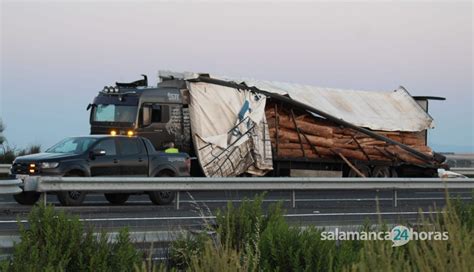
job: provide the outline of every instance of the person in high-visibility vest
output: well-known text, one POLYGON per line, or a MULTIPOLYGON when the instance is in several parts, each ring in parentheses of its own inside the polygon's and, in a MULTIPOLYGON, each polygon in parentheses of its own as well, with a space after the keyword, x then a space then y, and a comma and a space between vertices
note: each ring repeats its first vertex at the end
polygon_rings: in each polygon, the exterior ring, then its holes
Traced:
POLYGON ((165 153, 179 153, 179 150, 176 148, 175 147, 173 142, 169 142, 171 143, 167 144, 167 148, 165 149, 165 153))

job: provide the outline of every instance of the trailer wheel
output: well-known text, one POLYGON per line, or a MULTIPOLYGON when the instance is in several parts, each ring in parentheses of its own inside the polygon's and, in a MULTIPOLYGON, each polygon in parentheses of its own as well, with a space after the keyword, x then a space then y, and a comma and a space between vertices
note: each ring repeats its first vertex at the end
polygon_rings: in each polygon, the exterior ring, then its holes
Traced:
MULTIPOLYGON (((86 196, 86 192, 82 191, 60 191, 62 192, 57 192, 57 197, 60 203, 64 206, 77 206, 82 204, 86 196)), ((76 173, 73 173, 64 175, 66 177, 75 177, 82 176, 76 173)))
MULTIPOLYGON (((175 197, 175 193, 170 191, 151 191, 153 192, 148 192, 149 197, 153 204, 160 205, 166 205, 172 203, 175 197)), ((173 175, 167 171, 163 171, 157 176, 160 177, 172 177, 173 175)))
POLYGON ((30 192, 31 191, 26 192, 24 191, 20 193, 13 195, 13 197, 17 203, 18 203, 22 205, 33 205, 38 201, 40 197, 40 193, 32 191, 30 192))
POLYGON ((372 177, 381 177, 379 178, 388 177, 392 177, 392 172, 390 168, 391 167, 385 166, 375 166, 372 172, 372 177))
POLYGON ((112 203, 110 204, 120 205, 125 203, 128 199, 130 195, 125 193, 115 193, 109 194, 111 193, 105 193, 104 195, 108 202, 112 203))
MULTIPOLYGON (((366 165, 360 164, 355 167, 366 177, 370 177, 372 176, 371 171, 371 169, 366 165)), ((356 171, 355 172, 352 168, 349 170, 348 177, 360 177, 356 171)))

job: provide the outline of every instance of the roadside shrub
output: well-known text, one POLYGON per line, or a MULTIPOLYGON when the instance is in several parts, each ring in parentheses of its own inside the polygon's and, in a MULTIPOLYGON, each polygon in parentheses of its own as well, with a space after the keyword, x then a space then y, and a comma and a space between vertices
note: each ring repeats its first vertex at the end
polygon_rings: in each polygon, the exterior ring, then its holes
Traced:
POLYGON ((0 150, 1 151, 0 158, 0 163, 5 164, 12 164, 16 157, 21 156, 32 154, 40 153, 41 151, 41 146, 39 145, 32 145, 24 149, 18 150, 15 148, 5 144, 3 144, 1 149, 0 150))
POLYGON ((244 249, 242 248, 251 241, 254 241, 257 235, 264 229, 266 224, 262 207, 263 199, 263 195, 259 195, 254 198, 252 202, 247 199, 244 199, 240 206, 236 208, 231 202, 228 202, 227 207, 224 211, 218 209, 216 220, 218 226, 217 231, 224 244, 226 244, 238 250, 244 249))
POLYGON ((249 269, 248 260, 243 260, 241 254, 236 250, 226 245, 221 245, 213 243, 213 241, 209 240, 205 242, 203 250, 201 254, 192 256, 189 271, 202 272, 218 272, 225 271, 230 272, 234 272, 253 271, 249 269))
POLYGON ((14 160, 16 158, 16 154, 14 149, 8 146, 4 145, 3 144, 2 152, 0 156, 0 163, 5 164, 11 164, 14 160))
MULTIPOLYGON (((252 201, 246 200, 238 207, 228 204, 227 209, 219 212, 216 220, 218 224, 216 241, 205 235, 196 239, 186 237, 172 246, 181 248, 179 257, 181 266, 172 265, 170 267, 193 271, 337 271, 471 271, 474 266, 474 232, 473 228, 474 216, 474 202, 449 201, 442 213, 429 217, 422 217, 414 229, 419 232, 448 231, 450 239, 446 241, 424 240, 413 240, 404 246, 392 247, 392 241, 337 241, 321 240, 321 230, 313 227, 305 228, 289 225, 284 218, 280 205, 272 205, 266 215, 262 209, 263 196, 258 196, 252 201)), ((380 219, 379 227, 373 228, 368 221, 359 231, 390 231, 380 219)))
POLYGON ((185 232, 179 237, 173 241, 170 247, 169 256, 168 262, 170 267, 173 267, 179 269, 184 269, 190 266, 192 260, 195 256, 199 256, 204 250, 206 243, 210 241, 210 237, 205 233, 192 234, 185 232))
POLYGON ((13 256, 5 267, 5 271, 130 271, 142 260, 130 240, 127 229, 120 230, 115 242, 110 241, 109 237, 104 233, 95 236, 91 227, 84 231, 83 225, 76 216, 71 216, 64 213, 55 211, 53 207, 41 205, 33 208, 28 217, 28 224, 19 223, 21 241, 14 246, 13 256))
POLYGON ((263 195, 259 195, 252 200, 245 199, 237 208, 230 201, 225 210, 219 210, 216 217, 217 227, 216 232, 218 237, 217 241, 205 234, 194 236, 188 234, 175 241, 171 247, 170 267, 195 271, 220 271, 214 269, 221 268, 221 263, 227 263, 232 265, 231 271, 280 271, 335 271, 358 260, 358 254, 361 243, 348 241, 336 246, 336 241, 321 241, 320 236, 321 230, 314 228, 303 229, 298 226, 290 226, 283 216, 282 203, 271 205, 265 215, 262 207, 263 195), (214 257, 215 267, 211 266, 214 257))
POLYGON ((21 150, 17 152, 17 156, 23 156, 33 154, 40 153, 41 151, 41 146, 39 145, 31 145, 24 149, 21 149, 21 150))
POLYGON ((346 267, 345 271, 460 271, 471 271, 474 266, 474 231, 471 224, 474 220, 474 203, 463 203, 459 201, 448 201, 446 208, 442 210, 442 213, 428 218, 422 217, 415 231, 422 232, 431 232, 435 231, 442 232, 447 231, 449 235, 449 239, 445 241, 427 240, 411 240, 407 245, 393 248, 390 241, 365 241, 360 252, 360 260, 351 266, 346 267))
POLYGON ((339 271, 341 268, 358 260, 358 252, 361 246, 360 242, 356 241, 344 241, 337 246, 336 241, 325 240, 321 240, 321 232, 324 230, 310 227, 304 229, 294 226, 289 226, 287 222, 283 219, 269 224, 262 234, 260 243, 261 253, 261 263, 260 268, 264 271, 339 271))

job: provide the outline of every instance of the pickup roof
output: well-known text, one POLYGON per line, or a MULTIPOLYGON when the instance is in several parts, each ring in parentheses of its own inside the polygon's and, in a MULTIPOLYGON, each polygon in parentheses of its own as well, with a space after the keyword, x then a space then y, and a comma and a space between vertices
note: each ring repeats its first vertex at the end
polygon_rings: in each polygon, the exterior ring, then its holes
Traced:
MULTIPOLYGON (((64 139, 43 153, 17 157, 12 165, 11 174, 23 179, 25 175, 62 176, 126 176, 130 177, 139 176, 157 177, 162 176, 189 176, 190 166, 190 156, 185 153, 168 153, 156 151, 148 139, 139 137, 100 135, 93 135, 89 136, 73 137, 64 139)), ((80 205, 84 200, 87 192, 69 191, 67 192, 57 192, 58 199, 62 205, 80 205)), ((170 204, 174 198, 174 192, 141 192, 149 195, 151 201, 155 204, 170 204)), ((31 205, 37 202, 39 194, 35 192, 24 192, 13 196, 19 204, 31 205)), ((123 192, 121 193, 105 193, 106 199, 113 204, 124 204, 132 192, 123 192)))

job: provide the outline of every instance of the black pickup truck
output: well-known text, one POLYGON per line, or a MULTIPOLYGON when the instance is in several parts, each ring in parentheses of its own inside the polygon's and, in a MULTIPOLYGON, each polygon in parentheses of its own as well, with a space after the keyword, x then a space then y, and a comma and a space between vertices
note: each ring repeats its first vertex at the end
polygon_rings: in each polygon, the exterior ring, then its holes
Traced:
MULTIPOLYGON (((139 137, 100 135, 66 138, 42 153, 18 157, 12 164, 11 174, 17 178, 34 175, 51 176, 125 176, 129 177, 140 176, 158 177, 163 176, 189 176, 190 168, 190 156, 185 153, 168 153, 156 151, 148 139, 139 137)), ((79 191, 69 191, 65 192, 56 192, 58 199, 62 205, 80 205, 84 200, 87 192, 79 191)), ((151 201, 155 204, 168 204, 172 202, 175 194, 171 192, 139 192, 148 194, 151 201)), ((39 193, 26 191, 13 196, 19 204, 31 205, 37 202, 39 198, 39 193)), ((120 193, 105 193, 106 199, 113 204, 124 204, 132 192, 122 192, 120 193)))

